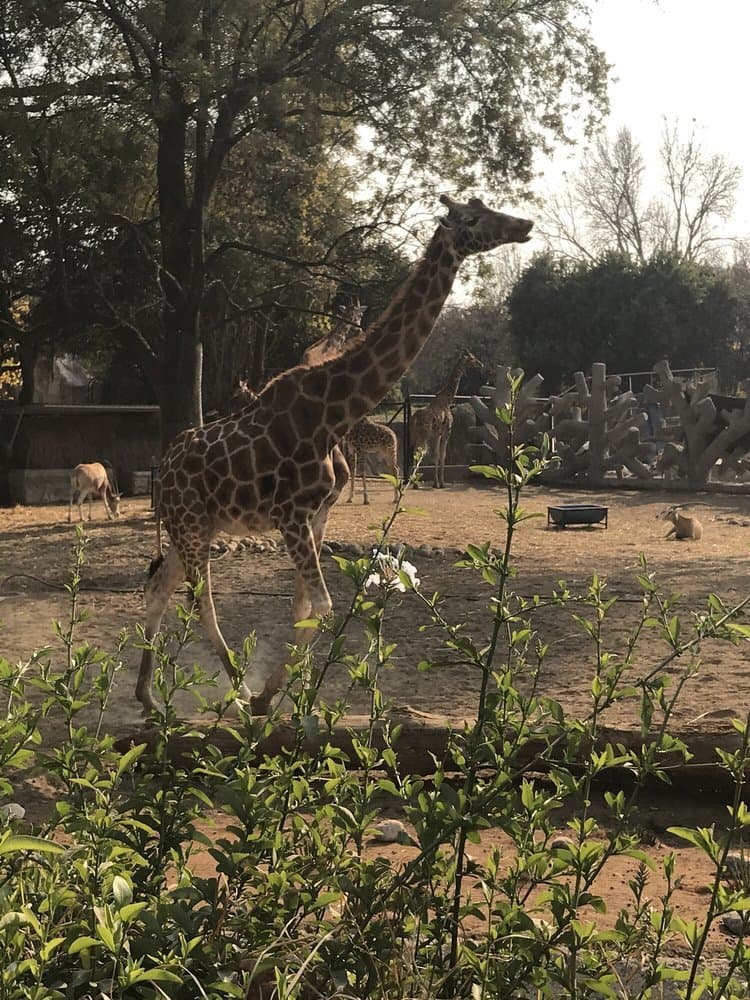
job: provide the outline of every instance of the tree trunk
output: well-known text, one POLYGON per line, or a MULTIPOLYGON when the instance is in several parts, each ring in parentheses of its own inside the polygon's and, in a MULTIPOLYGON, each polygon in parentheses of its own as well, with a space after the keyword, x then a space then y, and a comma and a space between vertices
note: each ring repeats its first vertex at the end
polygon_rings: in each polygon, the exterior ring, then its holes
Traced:
POLYGON ((267 324, 265 322, 256 324, 252 347, 252 355, 250 375, 250 379, 251 387, 258 392, 265 382, 265 360, 267 340, 267 324))
POLYGON ((203 348, 195 333, 185 330, 175 345, 175 349, 166 355, 159 382, 155 388, 160 408, 161 444, 164 451, 177 434, 189 427, 202 425, 202 409, 201 392, 203 348))
POLYGON ((21 335, 18 341, 18 357, 21 367, 22 384, 18 400, 19 405, 28 405, 34 402, 35 386, 35 368, 39 353, 38 339, 32 334, 26 333, 21 335))

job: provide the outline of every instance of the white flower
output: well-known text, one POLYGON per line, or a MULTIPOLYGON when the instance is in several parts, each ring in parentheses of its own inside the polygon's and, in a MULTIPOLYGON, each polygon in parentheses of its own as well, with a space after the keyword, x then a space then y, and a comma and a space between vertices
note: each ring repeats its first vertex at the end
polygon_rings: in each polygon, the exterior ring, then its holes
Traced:
POLYGON ((402 579, 399 574, 405 575, 408 579, 408 584, 411 589, 417 590, 420 583, 415 566, 400 555, 396 556, 387 551, 376 554, 372 563, 372 571, 365 581, 364 586, 366 590, 373 585, 401 592, 406 592, 407 586, 402 579))

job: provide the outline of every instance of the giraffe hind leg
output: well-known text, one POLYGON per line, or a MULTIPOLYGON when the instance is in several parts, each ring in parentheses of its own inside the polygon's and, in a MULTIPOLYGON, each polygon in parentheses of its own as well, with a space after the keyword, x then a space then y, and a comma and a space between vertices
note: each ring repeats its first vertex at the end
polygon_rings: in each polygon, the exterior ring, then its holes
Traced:
POLYGON ((147 646, 142 653, 141 663, 135 692, 137 700, 142 703, 145 713, 157 707, 152 690, 154 666, 154 652, 152 648, 148 648, 160 628, 169 600, 184 577, 183 566, 174 546, 172 546, 156 569, 152 573, 145 589, 146 609, 144 625, 144 634, 147 646))

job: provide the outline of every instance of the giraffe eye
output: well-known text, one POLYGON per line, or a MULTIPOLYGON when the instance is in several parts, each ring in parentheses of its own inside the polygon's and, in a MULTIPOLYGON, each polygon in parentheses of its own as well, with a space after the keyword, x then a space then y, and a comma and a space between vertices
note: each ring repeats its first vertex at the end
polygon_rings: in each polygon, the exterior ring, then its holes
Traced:
POLYGON ((475 227, 480 221, 478 216, 467 219, 466 225, 470 227, 475 227))

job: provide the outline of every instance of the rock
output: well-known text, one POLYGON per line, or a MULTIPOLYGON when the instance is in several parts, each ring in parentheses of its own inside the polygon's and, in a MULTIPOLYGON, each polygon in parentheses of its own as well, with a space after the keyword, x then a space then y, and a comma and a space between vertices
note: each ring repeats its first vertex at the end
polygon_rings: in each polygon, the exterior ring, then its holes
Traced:
POLYGON ((550 841, 549 848, 553 850, 569 848, 575 846, 575 842, 571 837, 563 835, 558 835, 550 841))
POLYGON ((743 915, 736 911, 731 911, 723 916, 720 922, 723 929, 728 933, 736 937, 743 937, 748 927, 748 917, 743 915))
POLYGON ((432 550, 429 546, 425 545, 420 545, 416 550, 416 555, 422 558, 430 558, 432 555, 432 550))
POLYGON ((20 820, 25 817, 26 811, 24 807, 18 803, 15 802, 11 802, 0 805, 0 813, 9 820, 20 820))
POLYGON ((331 555, 333 551, 331 545, 327 543, 323 543, 321 546, 321 552, 327 555, 331 555))
POLYGON ((723 874, 723 878, 750 888, 750 860, 739 853, 730 853, 726 859, 723 874))
POLYGON ((372 825, 369 829, 373 840, 382 843, 413 843, 412 839, 401 821, 394 819, 386 819, 372 825))

